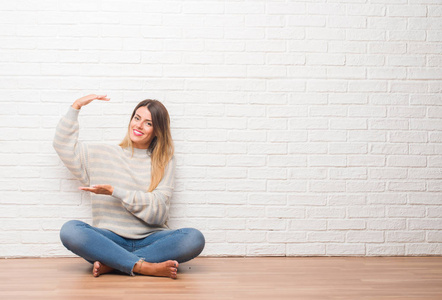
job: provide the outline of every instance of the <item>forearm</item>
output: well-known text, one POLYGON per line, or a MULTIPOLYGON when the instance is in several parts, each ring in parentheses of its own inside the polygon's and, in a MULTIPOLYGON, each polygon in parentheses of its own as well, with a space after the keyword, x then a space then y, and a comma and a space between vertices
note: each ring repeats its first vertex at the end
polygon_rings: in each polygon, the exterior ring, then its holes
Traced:
POLYGON ((169 212, 169 203, 170 195, 165 194, 158 191, 144 193, 140 191, 127 190, 119 187, 113 187, 113 191, 112 196, 120 199, 124 207, 135 216, 141 219, 150 225, 161 226, 164 224, 167 219, 169 212))
POLYGON ((83 183, 88 183, 89 180, 86 169, 87 159, 87 147, 78 141, 79 132, 78 117, 79 111, 70 107, 66 115, 61 118, 57 126, 53 141, 53 147, 65 165, 71 172, 75 176, 83 183))

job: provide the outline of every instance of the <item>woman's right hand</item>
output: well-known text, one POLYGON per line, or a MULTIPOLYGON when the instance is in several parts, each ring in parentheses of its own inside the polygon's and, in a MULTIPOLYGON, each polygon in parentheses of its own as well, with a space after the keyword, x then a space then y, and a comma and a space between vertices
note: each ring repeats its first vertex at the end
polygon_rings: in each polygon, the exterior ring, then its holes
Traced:
POLYGON ((99 95, 91 94, 86 96, 85 96, 76 100, 72 105, 73 108, 79 110, 77 109, 81 109, 81 107, 86 105, 93 101, 94 100, 98 100, 109 101, 110 99, 111 98, 106 98, 107 95, 99 95))

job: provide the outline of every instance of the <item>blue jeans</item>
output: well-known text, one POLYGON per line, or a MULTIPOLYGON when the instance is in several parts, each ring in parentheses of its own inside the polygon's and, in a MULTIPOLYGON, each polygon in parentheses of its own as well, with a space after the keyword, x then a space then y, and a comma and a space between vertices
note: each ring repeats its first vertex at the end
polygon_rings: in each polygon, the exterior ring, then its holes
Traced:
POLYGON ((155 263, 170 260, 175 260, 180 263, 188 261, 198 256, 203 250, 205 243, 205 239, 201 232, 196 229, 190 228, 185 228, 174 230, 163 230, 155 232, 145 238, 139 239, 130 239, 122 237, 108 230, 94 227, 84 222, 76 220, 72 220, 65 223, 60 230, 60 237, 63 244, 66 248, 91 263, 98 261, 110 267, 133 276, 133 266, 142 258, 147 262, 155 263))

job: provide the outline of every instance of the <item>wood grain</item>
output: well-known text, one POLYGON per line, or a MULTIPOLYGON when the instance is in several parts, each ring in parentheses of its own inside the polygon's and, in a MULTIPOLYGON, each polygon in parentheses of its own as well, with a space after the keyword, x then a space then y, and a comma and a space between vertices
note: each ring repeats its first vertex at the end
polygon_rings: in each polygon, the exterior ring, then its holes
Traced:
POLYGON ((0 259, 0 299, 130 299, 291 299, 374 299, 378 300, 405 299, 442 299, 442 257, 276 257, 242 258, 206 258, 202 257, 180 265, 177 280, 145 276, 131 276, 119 274, 106 274, 94 279, 91 273, 92 266, 80 258, 0 259))

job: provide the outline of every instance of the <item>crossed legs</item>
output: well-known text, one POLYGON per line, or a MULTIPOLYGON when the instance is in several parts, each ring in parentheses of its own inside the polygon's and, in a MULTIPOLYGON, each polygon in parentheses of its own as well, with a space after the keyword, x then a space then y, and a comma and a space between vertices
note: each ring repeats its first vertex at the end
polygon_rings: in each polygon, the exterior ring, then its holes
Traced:
POLYGON ((116 234, 108 230, 97 228, 89 225, 81 221, 73 220, 64 224, 60 231, 60 237, 63 244, 67 249, 80 256, 89 262, 93 264, 93 275, 96 276, 116 270, 132 275, 135 273, 154 276, 163 276, 176 278, 176 274, 179 263, 185 262, 194 258, 200 254, 204 247, 205 242, 204 237, 198 230, 191 228, 184 228, 176 230, 166 230, 158 231, 143 239, 127 239, 116 234))
MULTIPOLYGON (((157 276, 169 277, 174 279, 177 278, 177 274, 178 262, 173 260, 169 260, 161 263, 151 263, 140 260, 134 265, 134 272, 144 275, 157 276)), ((114 269, 101 263, 98 261, 94 262, 92 272, 94 277, 97 277, 103 274, 109 273, 115 270, 114 269)))

